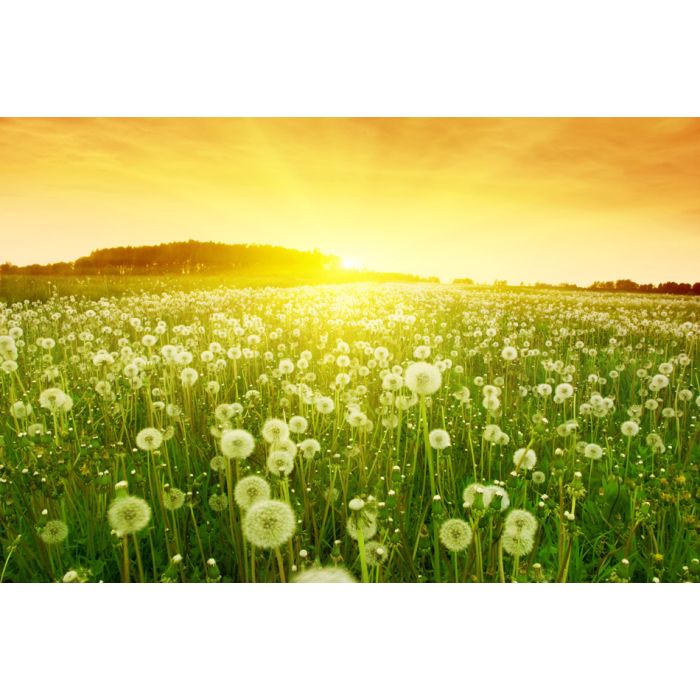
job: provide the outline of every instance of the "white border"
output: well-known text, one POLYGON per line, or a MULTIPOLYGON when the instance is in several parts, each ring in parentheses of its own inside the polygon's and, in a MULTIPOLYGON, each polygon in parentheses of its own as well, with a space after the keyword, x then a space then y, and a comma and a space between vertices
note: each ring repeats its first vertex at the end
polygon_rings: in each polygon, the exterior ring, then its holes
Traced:
POLYGON ((7 116, 673 116, 697 116, 700 112, 700 91, 696 89, 700 51, 697 33, 700 6, 692 0, 589 0, 585 2, 554 0, 451 0, 359 0, 332 2, 325 0, 190 1, 174 0, 62 0, 24 0, 3 5, 0 14, 0 114, 7 116))
POLYGON ((388 697, 433 698, 474 696, 538 698, 557 697, 690 697, 695 686, 696 644, 693 636, 698 625, 697 585, 452 585, 406 584, 321 586, 216 584, 190 585, 45 585, 7 585, 0 588, 2 684, 6 696, 72 698, 95 694, 102 698, 246 696, 324 698, 388 697))

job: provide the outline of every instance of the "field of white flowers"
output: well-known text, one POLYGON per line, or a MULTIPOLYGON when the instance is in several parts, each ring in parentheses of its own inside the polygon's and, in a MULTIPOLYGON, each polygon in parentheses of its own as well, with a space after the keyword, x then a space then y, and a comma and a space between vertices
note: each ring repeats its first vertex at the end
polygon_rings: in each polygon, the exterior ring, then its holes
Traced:
POLYGON ((135 293, 95 300, 80 296, 56 296, 47 301, 0 303, 0 578, 7 582, 314 582, 653 582, 699 580, 699 375, 700 302, 690 299, 585 293, 468 290, 437 285, 357 286, 135 293))

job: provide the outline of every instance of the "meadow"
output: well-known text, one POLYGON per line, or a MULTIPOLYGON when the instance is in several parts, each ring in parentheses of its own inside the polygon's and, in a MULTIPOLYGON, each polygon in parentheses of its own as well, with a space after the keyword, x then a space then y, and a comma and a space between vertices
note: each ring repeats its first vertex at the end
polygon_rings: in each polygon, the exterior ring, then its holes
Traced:
POLYGON ((0 581, 9 582, 697 582, 700 576, 698 500, 700 455, 698 350, 700 300, 680 297, 552 291, 473 289, 430 284, 182 289, 163 283, 151 290, 140 287, 111 295, 74 290, 21 294, 0 305, 0 581))

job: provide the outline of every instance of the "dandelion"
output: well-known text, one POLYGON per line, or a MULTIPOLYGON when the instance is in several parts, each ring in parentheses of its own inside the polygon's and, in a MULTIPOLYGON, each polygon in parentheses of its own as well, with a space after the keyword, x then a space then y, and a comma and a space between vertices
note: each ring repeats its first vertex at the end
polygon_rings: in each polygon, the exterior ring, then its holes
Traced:
POLYGON ((288 358, 280 360, 278 367, 280 373, 285 375, 290 374, 294 372, 294 364, 292 360, 288 358))
POLYGON ((450 447, 451 443, 449 434, 445 430, 439 429, 434 429, 429 434, 429 442, 432 448, 438 450, 442 450, 450 447))
POLYGON ((507 514, 504 524, 504 531, 510 533, 520 533, 527 534, 534 538, 538 525, 536 518, 528 511, 520 509, 513 509, 507 514))
POLYGON ((499 438, 502 432, 499 426, 494 424, 490 424, 485 427, 483 433, 483 437, 486 442, 496 442, 499 438))
POLYGON ((358 540, 360 531, 365 542, 372 539, 377 531, 377 522, 374 504, 367 503, 364 499, 356 497, 349 502, 348 507, 351 512, 346 524, 346 529, 350 537, 355 540, 358 540))
POLYGON ((268 470, 273 474, 277 476, 289 475, 294 470, 294 464, 293 457, 289 452, 282 450, 275 450, 269 454, 266 464, 268 470))
POLYGON ((40 537, 46 544, 51 545, 62 543, 67 538, 69 531, 68 527, 65 522, 58 520, 52 520, 47 522, 40 532, 40 537))
POLYGON ((571 384, 567 383, 562 383, 557 385, 555 389, 555 397, 562 401, 572 397, 574 393, 574 390, 571 384))
POLYGON ((463 490, 463 504, 465 508, 472 508, 477 500, 477 496, 481 496, 481 501, 483 504, 484 487, 477 483, 472 483, 463 490))
POLYGON ((237 483, 234 492, 234 499, 240 508, 247 510, 256 502, 262 500, 269 500, 271 493, 270 485, 262 478, 258 476, 252 475, 243 478, 237 483))
POLYGON ((198 372, 193 368, 188 367, 182 370, 181 375, 181 382, 184 387, 193 387, 197 381, 199 376, 198 372))
POLYGON ((139 531, 145 528, 149 523, 151 516, 151 509, 148 503, 142 498, 135 496, 123 496, 114 500, 110 506, 107 515, 110 526, 117 532, 118 536, 128 535, 139 531))
POLYGON ((241 460, 245 459, 251 455, 255 446, 255 441, 252 435, 248 431, 241 429, 233 429, 229 430, 224 430, 221 437, 220 447, 223 455, 229 458, 241 460))
POLYGON ((318 441, 312 438, 308 438, 297 445, 302 454, 304 458, 308 460, 313 458, 321 449, 321 447, 318 441))
POLYGON ((226 469, 227 463, 226 459, 222 455, 217 455, 211 458, 210 463, 211 470, 217 472, 226 469))
POLYGON ((210 496, 208 500, 208 503, 211 510, 217 512, 222 512, 228 509, 229 501, 227 495, 223 493, 219 494, 215 493, 210 496))
POLYGON ((438 391, 442 382, 442 377, 439 369, 434 365, 424 362, 417 362, 410 365, 407 369, 405 375, 405 384, 410 390, 419 395, 431 395, 438 391))
POLYGON ((291 440, 287 439, 279 442, 275 443, 271 446, 272 451, 280 451, 288 453, 292 459, 297 455, 298 449, 297 445, 291 440))
POLYGON ((271 443, 279 442, 289 438, 289 426, 282 420, 273 418, 267 420, 264 425, 262 431, 262 435, 266 442, 271 443))
POLYGON ((598 445, 594 443, 589 443, 585 445, 583 453, 585 458, 592 460, 598 460, 602 458, 603 452, 602 448, 598 445))
POLYGON ((513 456, 513 462, 516 468, 522 468, 529 471, 533 469, 537 462, 537 458, 536 453, 531 449, 521 448, 516 450, 513 456))
POLYGON ((308 421, 302 416, 293 416, 289 421, 289 429, 292 433, 297 434, 302 434, 306 432, 308 428, 308 421))
POLYGON ((276 500, 261 500, 254 503, 247 512, 243 521, 243 532, 247 540, 255 546, 264 549, 277 548, 286 543, 292 536, 296 527, 296 521, 294 513, 290 505, 284 502, 276 500))
POLYGON ((185 493, 179 489, 175 488, 169 488, 163 492, 163 504, 166 509, 172 511, 177 510, 183 506, 185 502, 185 493))
POLYGON ((308 569, 294 577, 292 583, 358 583, 352 574, 342 567, 327 566, 325 567, 316 567, 308 569))
POLYGON ((141 430, 136 437, 136 444, 139 449, 150 452, 159 449, 163 441, 163 434, 157 428, 149 427, 141 430))
POLYGON ((626 421, 621 424, 621 432, 624 436, 631 437, 636 436, 639 432, 639 425, 637 422, 629 420, 631 421, 626 421))
POLYGON ((501 356, 505 361, 510 362, 514 360, 518 357, 518 352, 516 348, 511 346, 507 346, 502 349, 501 356))
POLYGON ((519 557, 528 555, 532 550, 534 546, 534 539, 533 535, 526 531, 511 531, 505 530, 502 536, 502 542, 503 550, 513 556, 519 557))
POLYGON ((485 508, 493 507, 492 504, 500 502, 499 510, 504 511, 509 507, 510 503, 509 497, 505 489, 497 485, 488 485, 483 490, 483 502, 485 508))
POLYGON ((365 543, 365 555, 367 563, 371 566, 379 564, 387 560, 388 554, 386 546, 376 540, 371 540, 365 543))
POLYGON ((649 388, 651 391, 658 392, 666 388, 669 384, 669 379, 667 375, 661 374, 657 374, 652 377, 649 383, 649 388))
POLYGON ((11 415, 15 418, 20 419, 26 419, 33 413, 33 409, 31 404, 20 401, 16 401, 11 405, 10 410, 11 415))
POLYGON ((68 400, 68 396, 60 388, 50 388, 41 392, 39 399, 41 407, 49 410, 53 413, 57 411, 64 406, 64 405, 68 400))
POLYGON ((335 408, 334 400, 329 397, 319 397, 315 402, 315 407, 318 413, 325 415, 331 414, 335 408))
POLYGON ((465 520, 454 518, 445 521, 441 526, 439 532, 439 538, 442 544, 451 552, 458 552, 467 549, 472 541, 473 535, 470 525, 465 520))

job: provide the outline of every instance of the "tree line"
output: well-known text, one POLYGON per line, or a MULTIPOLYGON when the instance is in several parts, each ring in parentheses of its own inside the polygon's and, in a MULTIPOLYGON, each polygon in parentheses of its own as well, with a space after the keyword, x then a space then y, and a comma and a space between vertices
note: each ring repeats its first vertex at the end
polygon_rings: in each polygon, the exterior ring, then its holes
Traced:
POLYGON ((250 276, 293 277, 326 281, 339 277, 345 280, 388 281, 416 282, 438 280, 402 273, 385 273, 343 269, 339 257, 325 254, 317 250, 301 251, 278 246, 250 244, 229 244, 189 240, 185 242, 178 242, 144 246, 129 246, 99 249, 74 261, 40 265, 17 266, 7 262, 0 266, 0 275, 32 275, 43 276, 66 275, 114 275, 173 274, 182 275, 231 273, 244 277, 250 276))
MULTIPOLYGON (((557 284, 551 284, 538 281, 531 286, 521 282, 520 287, 530 287, 538 289, 554 289, 568 291, 591 291, 648 293, 682 295, 700 295, 700 281, 693 284, 669 281, 657 284, 641 284, 629 279, 623 279, 615 281, 595 281, 589 287, 584 287, 571 283, 564 282, 557 284)), ((472 278, 459 278, 454 280, 452 284, 465 285, 476 285, 472 278)), ((505 280, 495 280, 491 286, 496 287, 510 287, 505 280)))

